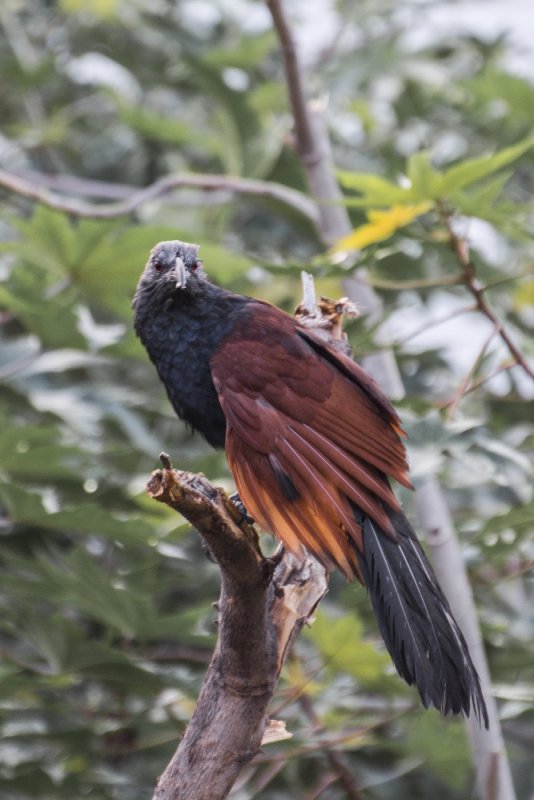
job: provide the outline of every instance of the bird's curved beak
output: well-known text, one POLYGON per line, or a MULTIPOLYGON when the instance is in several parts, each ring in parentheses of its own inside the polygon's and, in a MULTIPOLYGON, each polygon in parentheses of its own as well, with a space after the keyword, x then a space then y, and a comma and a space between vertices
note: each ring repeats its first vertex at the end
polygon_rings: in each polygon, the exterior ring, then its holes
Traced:
POLYGON ((175 265, 174 270, 176 278, 175 289, 184 289, 186 285, 187 281, 187 271, 183 259, 178 256, 175 261, 175 265))

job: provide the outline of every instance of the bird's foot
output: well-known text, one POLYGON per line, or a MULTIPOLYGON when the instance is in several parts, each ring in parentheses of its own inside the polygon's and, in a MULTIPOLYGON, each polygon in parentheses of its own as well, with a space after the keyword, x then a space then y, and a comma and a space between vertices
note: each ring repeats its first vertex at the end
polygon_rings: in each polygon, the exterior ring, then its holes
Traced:
POLYGON ((267 559, 273 564, 274 568, 281 562, 286 552, 284 545, 280 543, 277 548, 274 554, 267 559))
POLYGON ((249 525, 254 525, 254 519, 249 515, 245 506, 241 500, 238 491, 229 496, 229 499, 232 503, 238 512, 241 518, 241 521, 246 523, 249 525))

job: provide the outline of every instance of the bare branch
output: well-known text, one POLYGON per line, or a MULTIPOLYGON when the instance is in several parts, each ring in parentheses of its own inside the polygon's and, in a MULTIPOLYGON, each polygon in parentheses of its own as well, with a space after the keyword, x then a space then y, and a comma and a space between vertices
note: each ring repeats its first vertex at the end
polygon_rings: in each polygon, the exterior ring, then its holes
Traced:
POLYGON ((153 800, 221 800, 225 798, 242 768, 259 750, 267 723, 266 709, 276 687, 280 671, 292 641, 304 623, 308 620, 327 588, 326 573, 313 558, 300 562, 287 552, 278 564, 261 556, 253 528, 239 519, 239 515, 221 490, 213 487, 203 476, 172 470, 167 457, 162 457, 164 468, 153 473, 147 488, 150 495, 185 516, 198 530, 221 570, 221 594, 219 604, 219 635, 217 645, 193 716, 175 754, 159 781, 153 800))
POLYGON ((473 379, 485 356, 491 342, 498 333, 497 329, 493 327, 483 344, 473 363, 464 377, 461 381, 451 400, 446 404, 447 412, 447 416, 451 418, 460 400, 464 397, 473 381, 473 379))
POLYGON ((403 338, 396 340, 390 345, 394 347, 404 347, 408 342, 424 333, 432 328, 443 324, 461 315, 475 311, 476 307, 475 304, 463 307, 457 308, 438 318, 424 323, 424 324, 418 327, 403 338))
POLYGON ((359 316, 359 311, 355 303, 347 298, 342 298, 336 302, 322 296, 317 304, 313 275, 302 271, 301 276, 303 291, 303 301, 296 307, 295 316, 303 326, 311 328, 347 355, 352 356, 352 352, 346 335, 343 330, 343 321, 345 317, 353 318, 359 316))
MULTIPOLYGON (((336 177, 329 136, 324 119, 324 103, 307 101, 302 73, 296 50, 296 46, 283 9, 283 0, 266 0, 279 40, 283 57, 286 82, 289 99, 295 123, 296 149, 300 156, 312 195, 316 200, 319 217, 317 229, 324 244, 329 246, 350 232, 352 227, 347 209, 343 204, 343 196, 336 177)), ((398 399, 404 396, 404 389, 393 353, 385 349, 362 358, 363 365, 380 384, 389 397, 398 399)), ((383 311, 382 301, 369 284, 366 272, 360 268, 352 277, 344 282, 346 292, 357 299, 370 324, 380 321, 383 311)))
POLYGON ((451 245, 457 257, 458 262, 462 269, 462 276, 463 282, 474 298, 478 310, 489 319, 503 342, 516 362, 534 382, 534 372, 510 336, 506 328, 493 311, 485 299, 486 287, 481 284, 477 278, 475 265, 470 256, 468 244, 465 239, 459 236, 454 230, 451 213, 441 205, 439 209, 442 219, 446 227, 451 245))
POLYGON ((316 306, 316 297, 315 286, 313 276, 309 273, 302 271, 301 274, 301 279, 303 290, 303 298, 301 304, 303 311, 310 316, 315 315, 317 311, 316 306))
POLYGON ((314 137, 312 127, 310 122, 301 71, 299 65, 295 43, 281 3, 277 0, 267 0, 267 5, 272 17, 281 47, 287 88, 294 119, 297 148, 300 155, 305 164, 312 164, 316 158, 314 137))
POLYGON ((294 39, 286 18, 282 0, 266 0, 279 40, 282 53, 287 89, 295 125, 296 148, 306 173, 311 192, 318 203, 319 222, 318 229, 323 241, 329 245, 348 234, 352 228, 346 208, 342 204, 342 195, 335 174, 329 138, 324 125, 323 109, 317 101, 312 104, 306 100, 305 88, 294 39))
POLYGON ((328 772, 321 776, 312 790, 303 797, 303 800, 318 800, 321 796, 325 796, 324 794, 328 788, 338 781, 338 775, 334 772, 328 772))
POLYGON ((474 609, 473 599, 451 517, 442 491, 436 479, 430 477, 416 493, 420 518, 433 556, 433 563, 440 584, 445 587, 452 610, 469 644, 470 652, 478 672, 489 718, 489 730, 481 727, 473 714, 466 722, 470 736, 477 773, 477 787, 479 797, 485 800, 515 800, 514 788, 502 736, 496 703, 494 698, 481 635, 474 609))
POLYGON ((216 489, 202 475, 172 470, 167 456, 163 455, 164 469, 154 472, 147 486, 148 494, 155 499, 166 504, 183 515, 197 530, 201 531, 213 557, 225 571, 225 578, 246 586, 249 582, 256 583, 265 577, 260 573, 263 568, 263 558, 259 550, 254 529, 245 523, 237 524, 237 511, 231 516, 231 505, 222 490, 216 489), (232 545, 230 555, 228 551, 228 539, 232 545))
MULTIPOLYGON (((149 186, 139 190, 134 187, 123 187, 120 192, 129 190, 122 200, 103 204, 91 203, 82 200, 65 198, 56 192, 46 188, 45 183, 52 183, 66 192, 82 193, 84 189, 84 181, 69 176, 62 182, 58 179, 51 181, 42 178, 41 173, 26 173, 20 176, 0 169, 0 187, 59 211, 81 217, 100 219, 111 219, 130 214, 145 203, 167 194, 179 188, 193 188, 208 192, 221 190, 240 195, 249 195, 271 199, 291 208, 309 220, 314 226, 318 226, 319 214, 315 203, 303 193, 279 183, 215 174, 176 173, 162 177, 149 186)), ((83 193, 94 196, 98 182, 89 180, 83 193)), ((103 184, 102 193, 109 193, 108 184, 103 184)))
POLYGON ((417 289, 437 288, 449 285, 457 285, 462 283, 462 274, 458 275, 446 275, 439 278, 418 279, 410 280, 395 281, 369 276, 369 284, 374 288, 385 290, 391 290, 396 292, 417 289))
MULTIPOLYGON (((491 373, 476 381, 466 388, 462 396, 464 396, 473 392, 492 379, 503 372, 508 371, 513 368, 519 366, 515 360, 512 360, 502 364, 491 373)), ((443 407, 447 408, 448 404, 443 407)))
MULTIPOLYGON (((326 744, 325 751, 329 762, 333 771, 343 786, 348 800, 362 800, 362 796, 358 788, 354 777, 348 768, 344 757, 342 753, 326 744)), ((304 692, 299 698, 299 704, 314 727, 314 733, 324 733, 324 729, 315 711, 310 695, 304 692)))

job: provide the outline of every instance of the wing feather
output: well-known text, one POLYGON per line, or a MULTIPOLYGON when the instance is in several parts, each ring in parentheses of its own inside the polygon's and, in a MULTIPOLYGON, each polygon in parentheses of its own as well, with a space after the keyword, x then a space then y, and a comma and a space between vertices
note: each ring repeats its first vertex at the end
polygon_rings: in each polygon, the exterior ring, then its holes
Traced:
MULTIPOLYGON (((279 486, 268 458, 264 456, 252 462, 244 463, 242 443, 231 430, 227 437, 227 457, 241 498, 247 509, 263 528, 276 534, 287 548, 297 553, 302 552, 302 544, 322 563, 329 568, 336 566, 350 579, 359 573, 359 565, 348 536, 336 519, 336 514, 332 509, 326 514, 327 504, 318 504, 311 488, 313 471, 306 476, 311 483, 307 484, 299 477, 294 480, 302 491, 296 501, 288 502, 279 486)), ((356 532, 359 527, 352 516, 349 521, 356 532)))
POLYGON ((313 464, 316 478, 316 489, 319 490, 321 486, 333 486, 344 495, 343 508, 338 512, 344 514, 343 523, 350 531, 350 524, 346 521, 354 518, 345 498, 351 499, 356 505, 375 519, 385 530, 394 536, 394 531, 388 516, 383 507, 366 487, 357 480, 348 478, 346 474, 333 463, 324 457, 320 450, 316 449, 312 444, 290 428, 288 432, 288 439, 283 442, 283 447, 290 447, 304 465, 313 464))
POLYGON ((353 504, 362 510, 391 538, 396 538, 388 513, 400 508, 387 480, 388 475, 410 487, 399 418, 373 381, 355 364, 306 334, 294 319, 261 303, 253 302, 249 317, 234 329, 211 359, 212 376, 227 422, 226 450, 230 468, 245 506, 262 527, 278 535, 289 549, 298 552, 302 545, 328 566, 337 565, 347 577, 361 576, 356 549, 363 550, 362 530, 353 513, 353 504))

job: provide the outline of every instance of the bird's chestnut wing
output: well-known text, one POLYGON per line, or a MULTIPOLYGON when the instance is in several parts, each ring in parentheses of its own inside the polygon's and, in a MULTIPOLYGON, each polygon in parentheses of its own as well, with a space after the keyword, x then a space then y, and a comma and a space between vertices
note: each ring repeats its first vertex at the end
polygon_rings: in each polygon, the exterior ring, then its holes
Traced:
POLYGON ((336 565, 349 577, 360 574, 354 546, 362 548, 362 535, 355 508, 370 516, 385 533, 395 536, 387 511, 399 508, 386 476, 391 476, 405 485, 410 485, 399 419, 382 392, 358 365, 313 335, 286 314, 267 304, 251 301, 248 315, 239 321, 211 359, 212 376, 227 422, 226 455, 240 495, 247 509, 262 527, 278 535, 289 549, 297 552, 302 544, 326 565, 336 565))

